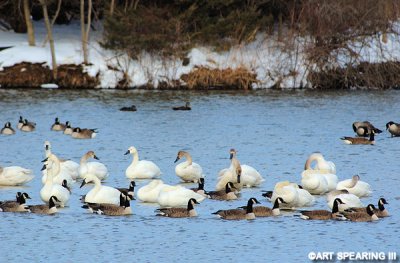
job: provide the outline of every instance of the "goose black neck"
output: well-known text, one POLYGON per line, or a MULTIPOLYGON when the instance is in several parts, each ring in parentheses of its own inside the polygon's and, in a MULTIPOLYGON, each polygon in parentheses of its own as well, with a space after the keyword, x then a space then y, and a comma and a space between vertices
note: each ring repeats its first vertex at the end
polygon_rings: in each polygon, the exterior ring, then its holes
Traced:
POLYGON ((367 210, 368 215, 373 216, 374 212, 372 207, 368 206, 367 206, 366 210, 367 210))
POLYGON ((246 208, 246 213, 248 214, 249 213, 253 213, 253 201, 251 200, 249 200, 246 208))
POLYGON ((277 198, 274 203, 273 209, 278 209, 279 207, 279 203, 278 198, 277 198))
POLYGON ((26 199, 24 198, 22 194, 19 196, 18 196, 17 200, 19 203, 21 205, 26 203, 26 199))
POLYGON ((339 210, 339 202, 335 200, 333 204, 332 210, 332 214, 337 213, 339 210))
POLYGON ((371 132, 370 135, 369 141, 370 139, 370 141, 374 141, 374 132, 371 132))
POLYGON ((51 208, 55 207, 55 205, 54 198, 50 198, 49 202, 49 206, 50 210, 51 208))
POLYGON ((124 204, 125 208, 131 207, 130 206, 130 200, 127 198, 126 197, 124 204))
POLYGON ((125 202, 127 198, 124 198, 126 197, 122 194, 120 194, 120 206, 124 206, 125 204, 125 202))
POLYGON ((227 184, 225 188, 225 191, 227 194, 232 191, 232 190, 229 184, 227 184))
POLYGON ((382 201, 379 201, 378 203, 378 207, 380 211, 384 211, 385 209, 384 205, 382 201))
POLYGON ((198 190, 204 190, 204 182, 203 184, 200 180, 198 183, 198 190))
POLYGON ((130 191, 134 192, 134 189, 135 185, 133 184, 131 184, 129 188, 129 192, 130 191))
POLYGON ((189 211, 194 209, 194 207, 190 199, 188 203, 187 210, 189 211))

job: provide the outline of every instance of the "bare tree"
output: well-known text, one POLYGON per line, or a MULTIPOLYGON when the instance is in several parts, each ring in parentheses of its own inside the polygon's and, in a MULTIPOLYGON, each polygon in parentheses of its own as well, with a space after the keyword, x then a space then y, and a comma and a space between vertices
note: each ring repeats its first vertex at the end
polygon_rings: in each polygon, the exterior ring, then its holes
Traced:
POLYGON ((57 78, 57 67, 55 51, 54 45, 54 41, 52 33, 52 27, 49 18, 47 9, 47 5, 46 0, 39 0, 41 5, 42 5, 43 13, 44 18, 48 36, 50 45, 52 60, 53 75, 53 79, 56 80, 57 78))
MULTIPOLYGON (((53 26, 59 14, 61 8, 62 0, 58 0, 58 2, 56 12, 51 22, 51 26, 53 26)), ((49 39, 48 34, 47 34, 43 42, 42 46, 45 46, 48 40, 49 39)))
POLYGON ((115 0, 111 0, 110 7, 110 11, 109 9, 110 15, 111 16, 113 16, 115 5, 115 0))
POLYGON ((88 9, 87 20, 87 25, 85 30, 85 14, 84 10, 85 2, 84 0, 81 0, 80 3, 81 26, 82 49, 84 58, 84 64, 88 64, 88 49, 89 35, 91 23, 92 0, 88 0, 88 6, 87 11, 88 9))
POLYGON ((29 0, 23 0, 23 7, 25 20, 27 28, 28 37, 28 41, 30 46, 35 46, 35 39, 33 25, 31 19, 30 8, 29 4, 29 0))

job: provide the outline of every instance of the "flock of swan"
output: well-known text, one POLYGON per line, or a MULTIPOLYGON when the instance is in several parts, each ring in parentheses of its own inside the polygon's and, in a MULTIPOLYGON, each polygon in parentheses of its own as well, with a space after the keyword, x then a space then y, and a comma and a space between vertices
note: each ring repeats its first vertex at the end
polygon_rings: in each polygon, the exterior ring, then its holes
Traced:
MULTIPOLYGON (((178 151, 175 163, 179 162, 175 168, 176 176, 183 182, 197 183, 198 187, 190 189, 180 185, 170 185, 163 182, 161 170, 154 162, 139 159, 138 150, 132 146, 124 153, 132 155, 132 163, 126 168, 125 175, 131 181, 128 188, 111 187, 103 184, 109 175, 108 168, 100 162, 93 151, 89 151, 82 156, 79 163, 59 158, 52 150, 50 142, 46 141, 44 145, 45 158, 43 164, 41 181, 43 185, 39 194, 44 204, 34 205, 27 205, 26 201, 30 198, 29 194, 18 192, 14 200, 0 201, 0 212, 28 212, 44 214, 55 214, 59 207, 67 207, 72 194, 71 186, 81 179, 81 187, 88 184, 93 184, 92 188, 84 195, 80 197, 83 204, 82 207, 92 213, 117 216, 133 214, 129 203, 137 198, 142 202, 159 204, 156 215, 176 218, 197 216, 195 206, 207 199, 226 201, 239 199, 242 188, 259 187, 265 180, 255 168, 239 162, 236 149, 230 149, 230 166, 219 171, 214 191, 205 191, 205 177, 201 166, 192 160, 190 153, 186 151, 178 151), (147 184, 135 191, 136 179, 150 180, 147 184)), ((385 198, 379 198, 377 208, 372 204, 365 206, 360 199, 372 195, 371 186, 357 175, 339 182, 334 163, 326 160, 322 154, 317 152, 310 155, 301 174, 301 184, 289 181, 281 181, 276 183, 273 191, 264 191, 263 196, 272 203, 272 207, 253 206, 260 203, 255 197, 250 198, 245 206, 234 209, 216 211, 214 214, 224 219, 254 219, 259 217, 280 216, 280 209, 286 209, 303 219, 331 220, 373 221, 389 215, 384 205, 387 204, 385 198), (314 205, 316 196, 325 195, 329 210, 300 210, 314 205)), ((18 166, 0 167, 0 186, 17 186, 26 184, 34 178, 32 171, 18 166)), ((360 136, 370 136, 381 131, 368 122, 355 122, 353 126, 354 131, 360 136)), ((69 125, 61 124, 57 117, 50 130, 65 132, 69 125)), ((387 130, 395 137, 399 129, 398 124, 388 122, 387 130)), ((34 124, 20 117, 20 130, 27 125, 34 126, 34 124)), ((360 137, 354 139, 365 139, 360 137)))

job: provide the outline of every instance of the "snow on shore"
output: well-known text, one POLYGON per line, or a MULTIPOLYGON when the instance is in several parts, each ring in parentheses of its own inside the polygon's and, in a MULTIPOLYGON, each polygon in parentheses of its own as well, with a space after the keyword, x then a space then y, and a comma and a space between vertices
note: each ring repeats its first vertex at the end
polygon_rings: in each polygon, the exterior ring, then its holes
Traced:
MULTIPOLYGON (((113 51, 103 49, 98 42, 102 40, 102 33, 100 29, 90 33, 89 56, 89 62, 93 65, 85 66, 85 71, 91 76, 95 76, 99 73, 100 83, 99 88, 114 88, 123 77, 123 72, 127 73, 131 80, 130 86, 140 86, 150 83, 157 87, 159 82, 179 79, 183 74, 188 73, 198 66, 223 69, 228 68, 244 67, 256 73, 259 83, 252 88, 270 88, 279 81, 282 88, 294 88, 308 85, 307 74, 314 66, 309 64, 302 50, 306 47, 306 40, 299 40, 292 49, 284 49, 274 36, 267 36, 263 38, 260 34, 254 42, 243 46, 233 48, 226 52, 216 53, 205 47, 194 48, 189 53, 190 63, 184 67, 181 60, 169 60, 143 53, 138 60, 129 59, 126 55, 120 55, 113 51)), ((34 26, 36 41, 36 47, 29 47, 26 34, 18 34, 11 32, 0 32, 0 47, 13 46, 0 52, 0 69, 22 62, 43 63, 51 68, 51 58, 49 44, 43 47, 42 45, 46 32, 43 22, 35 22, 34 26)), ((69 25, 55 25, 53 29, 55 45, 57 64, 81 64, 83 60, 80 37, 80 25, 77 21, 69 25)), ((400 41, 398 35, 388 35, 386 44, 378 38, 369 38, 367 48, 359 43, 353 43, 354 50, 360 54, 358 61, 380 62, 387 61, 400 61, 400 41)), ((336 66, 342 66, 352 61, 342 52, 338 52, 336 66)), ((102 28, 98 24, 95 28, 102 28)))

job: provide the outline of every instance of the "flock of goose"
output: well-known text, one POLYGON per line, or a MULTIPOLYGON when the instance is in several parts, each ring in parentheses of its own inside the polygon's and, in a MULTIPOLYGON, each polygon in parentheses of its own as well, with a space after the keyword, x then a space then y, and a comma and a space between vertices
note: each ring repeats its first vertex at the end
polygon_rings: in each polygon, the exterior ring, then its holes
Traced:
MULTIPOLYGON (((220 170, 214 192, 205 190, 205 178, 201 166, 193 161, 189 151, 178 151, 175 163, 186 159, 175 166, 175 173, 182 182, 198 183, 198 187, 191 189, 178 185, 168 185, 159 179, 162 175, 159 167, 152 161, 140 160, 137 149, 131 145, 125 153, 133 156, 132 163, 126 168, 125 175, 131 180, 128 188, 122 188, 107 186, 102 183, 109 175, 107 167, 99 161, 89 161, 91 158, 99 160, 93 151, 86 152, 78 163, 60 158, 52 152, 50 141, 44 143, 45 156, 41 180, 43 185, 39 194, 44 204, 34 205, 27 205, 26 201, 30 198, 29 194, 18 192, 14 200, 0 201, 0 212, 28 212, 44 214, 55 214, 59 207, 67 207, 72 194, 71 187, 76 181, 81 180, 81 187, 92 182, 93 186, 85 195, 81 196, 82 207, 92 213, 110 215, 127 215, 132 214, 130 202, 136 198, 143 202, 156 203, 160 206, 155 215, 179 218, 197 216, 195 206, 207 199, 226 201, 239 199, 241 188, 259 187, 265 180, 256 169, 239 161, 236 149, 230 149, 230 167, 220 170), (135 191, 135 179, 146 179, 151 181, 135 191)), ((312 153, 305 162, 304 170, 301 174, 301 185, 288 181, 277 182, 272 191, 264 191, 263 196, 272 203, 273 207, 253 206, 260 203, 255 197, 250 198, 245 206, 232 209, 216 211, 214 214, 224 219, 252 219, 280 215, 280 209, 286 209, 303 219, 330 220, 373 221, 389 215, 384 205, 387 204, 385 198, 378 198, 378 209, 372 204, 364 206, 360 199, 373 194, 370 185, 360 180, 360 176, 356 175, 342 181, 338 181, 335 163, 326 160, 321 153, 312 153), (330 210, 298 210, 315 204, 315 195, 325 195, 330 210)), ((13 186, 23 185, 31 181, 34 177, 31 170, 16 166, 0 167, 0 185, 13 186)), ((355 122, 352 127, 359 137, 344 137, 345 143, 362 144, 363 140, 371 141, 371 136, 383 132, 368 122, 355 122), (370 137, 369 140, 362 137, 370 137)), ((85 132, 87 138, 92 138, 95 133, 94 129, 72 129, 68 123, 62 125, 57 117, 50 130, 64 132, 68 129, 72 130, 72 134, 85 132)), ((26 125, 33 131, 36 124, 21 117, 17 127, 22 131, 27 131, 26 125)), ((400 125, 389 121, 385 128, 394 136, 400 136, 400 125)), ((3 129, 10 129, 11 125, 7 123, 3 129)))

